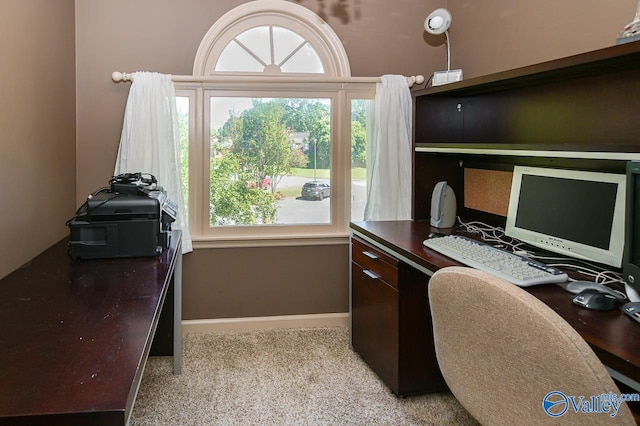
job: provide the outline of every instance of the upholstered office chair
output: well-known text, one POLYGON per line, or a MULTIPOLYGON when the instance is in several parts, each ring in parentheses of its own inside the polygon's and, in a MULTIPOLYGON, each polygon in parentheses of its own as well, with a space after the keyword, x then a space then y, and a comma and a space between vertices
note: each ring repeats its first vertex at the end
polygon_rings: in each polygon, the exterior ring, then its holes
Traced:
POLYGON ((622 404, 615 417, 605 414, 574 413, 569 396, 582 397, 590 401, 591 396, 613 393, 619 396, 620 392, 602 364, 585 341, 568 323, 549 307, 524 290, 490 274, 464 267, 450 267, 437 271, 429 281, 428 291, 433 323, 436 356, 443 375, 453 394, 472 416, 484 425, 599 424, 636 424, 626 402, 622 404), (555 418, 545 411, 544 401, 548 410, 555 418))

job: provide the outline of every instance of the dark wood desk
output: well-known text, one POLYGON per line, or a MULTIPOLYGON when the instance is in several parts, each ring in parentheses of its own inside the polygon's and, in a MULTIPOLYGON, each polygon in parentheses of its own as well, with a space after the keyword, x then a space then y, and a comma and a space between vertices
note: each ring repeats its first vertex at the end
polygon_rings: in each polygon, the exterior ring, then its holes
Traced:
POLYGON ((74 261, 67 255, 67 239, 61 241, 0 281, 0 321, 2 345, 0 354, 0 424, 62 424, 67 425, 82 424, 103 425, 126 424, 131 413, 146 361, 152 347, 161 355, 174 355, 174 373, 180 373, 181 357, 181 232, 173 230, 169 248, 157 257, 74 261))
MULTIPOLYGON (((619 310, 605 312, 588 310, 574 305, 571 301, 572 295, 555 285, 551 284, 525 288, 531 293, 547 304, 575 328, 588 343, 616 379, 629 379, 640 383, 640 324, 627 317, 619 310), (616 377, 616 373, 625 377, 616 377)), ((360 238, 404 263, 422 272, 427 276, 441 268, 460 264, 423 246, 423 242, 430 233, 438 230, 432 229, 428 222, 400 221, 356 222, 351 224, 352 235, 360 238)))

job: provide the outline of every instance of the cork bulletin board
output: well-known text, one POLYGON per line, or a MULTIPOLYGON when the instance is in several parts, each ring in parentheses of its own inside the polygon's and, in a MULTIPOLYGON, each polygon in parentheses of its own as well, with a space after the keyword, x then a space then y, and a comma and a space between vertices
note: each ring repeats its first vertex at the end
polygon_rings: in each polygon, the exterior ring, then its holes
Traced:
POLYGON ((513 173, 509 171, 464 168, 464 207, 505 217, 507 216, 510 194, 512 177, 513 173))

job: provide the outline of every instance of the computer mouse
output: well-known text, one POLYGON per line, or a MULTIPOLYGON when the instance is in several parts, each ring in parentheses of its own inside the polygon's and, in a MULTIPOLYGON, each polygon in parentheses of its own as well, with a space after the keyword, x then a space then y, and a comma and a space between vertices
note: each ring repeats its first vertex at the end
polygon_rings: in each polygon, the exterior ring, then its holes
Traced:
POLYGON ((570 293, 577 294, 587 289, 593 289, 597 290, 601 292, 608 293, 614 296, 622 303, 626 298, 624 294, 611 288, 610 288, 603 284, 599 284, 592 281, 577 280, 575 281, 570 281, 563 283, 556 284, 570 293))
POLYGON ((572 298, 573 303, 588 309, 605 311, 603 310, 611 310, 617 308, 621 302, 612 294, 601 292, 595 289, 585 289, 572 298))

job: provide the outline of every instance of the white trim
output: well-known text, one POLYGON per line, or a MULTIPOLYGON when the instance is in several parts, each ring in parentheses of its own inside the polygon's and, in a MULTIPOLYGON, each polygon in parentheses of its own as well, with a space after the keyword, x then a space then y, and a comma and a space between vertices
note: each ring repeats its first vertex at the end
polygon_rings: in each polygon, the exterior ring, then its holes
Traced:
POLYGON ((640 153, 616 152, 581 151, 582 152, 568 151, 531 150, 507 149, 479 148, 462 148, 454 147, 450 148, 444 147, 418 147, 414 148, 416 152, 451 153, 482 155, 494 155, 515 156, 538 157, 573 158, 584 159, 589 159, 628 160, 640 160, 640 153))
POLYGON ((268 247, 280 247, 334 245, 344 245, 349 244, 349 235, 340 233, 335 235, 329 234, 324 234, 316 236, 275 236, 255 235, 244 238, 238 235, 225 238, 213 237, 196 237, 192 242, 194 249, 229 248, 245 248, 268 247))
POLYGON ((345 313, 336 313, 280 316, 233 318, 195 320, 182 320, 182 327, 183 333, 206 333, 228 331, 245 331, 269 329, 296 328, 325 327, 343 326, 347 327, 349 323, 349 312, 345 313))

